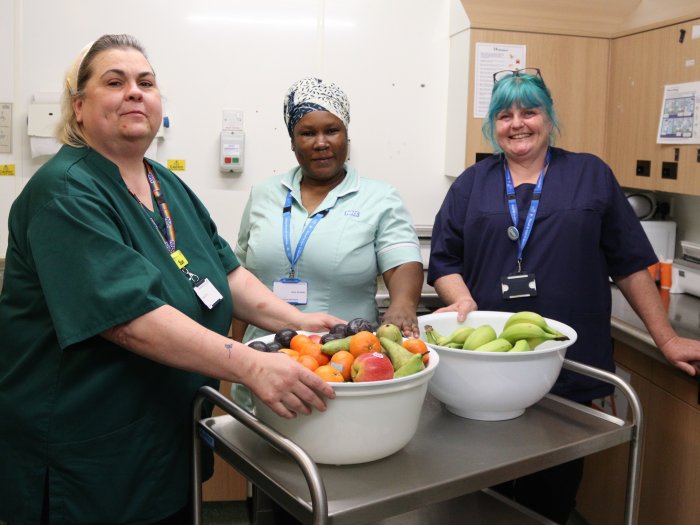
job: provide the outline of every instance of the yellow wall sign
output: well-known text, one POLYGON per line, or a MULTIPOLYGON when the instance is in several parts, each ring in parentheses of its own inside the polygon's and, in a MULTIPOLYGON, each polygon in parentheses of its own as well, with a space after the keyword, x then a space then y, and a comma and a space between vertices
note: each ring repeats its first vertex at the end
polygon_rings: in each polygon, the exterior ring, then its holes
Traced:
POLYGON ((15 174, 15 166, 14 164, 2 165, 0 163, 0 176, 14 176, 15 174))
POLYGON ((183 159, 168 159, 167 164, 168 168, 172 171, 186 171, 186 161, 183 159))

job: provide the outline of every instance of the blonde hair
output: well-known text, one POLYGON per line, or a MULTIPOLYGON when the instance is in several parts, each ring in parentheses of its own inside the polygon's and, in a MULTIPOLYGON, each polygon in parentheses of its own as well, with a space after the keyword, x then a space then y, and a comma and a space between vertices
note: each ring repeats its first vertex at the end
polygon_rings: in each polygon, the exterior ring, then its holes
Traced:
POLYGON ((61 117, 56 132, 57 137, 60 142, 75 147, 87 147, 88 145, 82 131, 82 126, 77 121, 72 104, 75 98, 84 96, 84 86, 91 77, 93 72, 91 66, 94 59, 99 53, 111 49, 135 49, 147 58, 144 48, 134 37, 125 34, 113 35, 108 34, 102 36, 82 49, 68 70, 66 75, 61 104, 61 117))

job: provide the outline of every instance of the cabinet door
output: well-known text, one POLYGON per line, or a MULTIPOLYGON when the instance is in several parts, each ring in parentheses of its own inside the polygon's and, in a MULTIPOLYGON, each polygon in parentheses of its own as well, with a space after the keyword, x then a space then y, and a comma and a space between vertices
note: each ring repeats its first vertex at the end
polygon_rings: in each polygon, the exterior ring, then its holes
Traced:
POLYGON ((656 144, 665 85, 697 81, 700 77, 700 39, 691 39, 694 21, 614 39, 611 44, 610 79, 606 132, 605 158, 613 169, 621 185, 629 187, 700 195, 700 165, 697 161, 697 151, 700 145, 666 145, 656 144), (675 179, 665 178, 662 174, 663 162, 676 163, 677 173, 675 179), (651 162, 648 176, 637 175, 637 164, 639 160, 651 162), (681 30, 685 31, 684 42, 680 42, 681 30))
MULTIPOLYGON (((608 71, 609 39, 535 33, 472 29, 471 44, 470 77, 472 81, 470 89, 474 86, 474 58, 476 43, 526 44, 526 66, 540 68, 544 80, 551 92, 557 116, 561 124, 561 136, 556 137, 555 145, 573 151, 590 153, 603 157, 606 105, 606 94, 608 87, 608 71)), ((466 167, 474 164, 476 153, 489 153, 493 151, 491 146, 483 137, 481 130, 483 119, 473 117, 475 95, 471 92, 468 104, 467 147, 466 167)))

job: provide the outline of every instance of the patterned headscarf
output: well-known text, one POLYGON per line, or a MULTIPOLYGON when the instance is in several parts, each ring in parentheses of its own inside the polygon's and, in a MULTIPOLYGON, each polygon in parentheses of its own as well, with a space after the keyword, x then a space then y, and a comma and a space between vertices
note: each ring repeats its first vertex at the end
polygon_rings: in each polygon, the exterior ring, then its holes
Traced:
POLYGON ((289 88, 284 101, 284 117, 290 137, 292 137, 294 127, 303 116, 312 111, 327 111, 339 118, 344 124, 347 129, 350 120, 349 111, 349 102, 345 93, 335 84, 331 82, 326 82, 318 78, 308 77, 298 81, 289 88))

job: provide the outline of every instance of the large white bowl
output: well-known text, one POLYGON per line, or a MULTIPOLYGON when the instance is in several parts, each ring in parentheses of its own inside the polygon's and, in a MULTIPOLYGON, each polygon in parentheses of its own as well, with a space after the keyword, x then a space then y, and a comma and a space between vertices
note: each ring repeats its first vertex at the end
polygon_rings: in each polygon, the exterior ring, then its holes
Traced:
MULTIPOLYGON (((493 421, 511 419, 522 415, 526 408, 538 402, 552 387, 560 372, 567 348, 578 339, 575 330, 567 325, 551 319, 546 319, 548 324, 568 337, 568 341, 546 341, 532 351, 512 353, 508 352, 483 352, 449 348, 436 345, 430 345, 440 357, 441 364, 429 383, 429 392, 444 404, 449 411, 459 416, 472 419, 493 421)), ((421 336, 425 340, 425 325, 430 325, 442 335, 448 335, 459 326, 456 312, 423 315, 418 318, 421 336)), ((469 314, 462 326, 478 326, 489 323, 499 334, 511 312, 476 311, 469 314)))
MULTIPOLYGON (((436 352, 431 351, 428 366, 423 370, 410 376, 382 381, 355 383, 329 383, 334 389, 336 398, 328 401, 326 412, 313 411, 308 417, 301 415, 291 420, 280 417, 253 395, 253 400, 256 416, 266 424, 290 439, 305 450, 316 463, 339 465, 362 463, 384 458, 402 449, 412 438, 416 432, 419 418, 429 381, 437 369, 440 358, 436 352)), ((268 336, 259 339, 269 343, 275 336, 268 336)))

